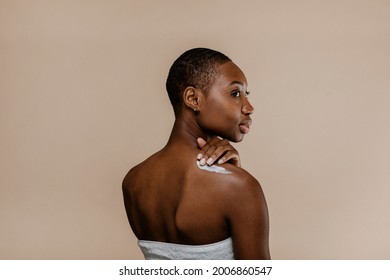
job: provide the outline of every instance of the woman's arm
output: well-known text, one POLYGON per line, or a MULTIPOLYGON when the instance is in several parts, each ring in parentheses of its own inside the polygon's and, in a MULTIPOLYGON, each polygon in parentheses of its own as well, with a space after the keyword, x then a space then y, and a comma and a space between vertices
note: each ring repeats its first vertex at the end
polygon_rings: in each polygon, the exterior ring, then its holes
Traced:
POLYGON ((233 242, 234 253, 236 259, 270 259, 269 244, 269 222, 268 211, 264 195, 260 185, 257 180, 248 174, 237 179, 232 188, 230 188, 229 205, 227 208, 228 215, 227 216, 233 242))
MULTIPOLYGON (((268 211, 265 198, 259 182, 255 178, 245 171, 240 169, 239 174, 236 174, 234 181, 228 180, 224 182, 225 186, 229 185, 231 186, 225 189, 226 193, 224 195, 227 199, 225 203, 228 221, 233 241, 234 253, 236 259, 270 259, 269 244, 269 222, 268 211)), ((203 164, 211 165, 215 163, 221 164, 227 162, 239 167, 241 167, 238 151, 232 146, 228 140, 215 137, 206 142, 203 138, 198 138, 198 143, 201 150, 198 155, 198 159, 203 164)))

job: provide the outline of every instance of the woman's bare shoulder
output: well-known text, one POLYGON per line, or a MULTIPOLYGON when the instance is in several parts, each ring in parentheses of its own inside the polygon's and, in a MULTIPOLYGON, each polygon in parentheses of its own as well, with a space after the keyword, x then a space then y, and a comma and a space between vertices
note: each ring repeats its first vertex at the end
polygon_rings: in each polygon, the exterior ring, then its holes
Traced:
POLYGON ((137 181, 142 180, 146 177, 147 177, 148 172, 150 175, 150 171, 156 169, 152 167, 158 162, 158 160, 161 152, 157 152, 141 162, 131 168, 130 169, 125 176, 122 182, 122 188, 129 188, 130 186, 135 185, 137 181))
POLYGON ((261 186, 257 179, 248 172, 242 168, 231 164, 227 164, 213 166, 199 167, 200 170, 196 172, 199 179, 195 181, 200 181, 212 192, 216 192, 225 199, 230 199, 234 200, 237 196, 237 195, 242 196, 248 195, 249 196, 261 191, 261 186))

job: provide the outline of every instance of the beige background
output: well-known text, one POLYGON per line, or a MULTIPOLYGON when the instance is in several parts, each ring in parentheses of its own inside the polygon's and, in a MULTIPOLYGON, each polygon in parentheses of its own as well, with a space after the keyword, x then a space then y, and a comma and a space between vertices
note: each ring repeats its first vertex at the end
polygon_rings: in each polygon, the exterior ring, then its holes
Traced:
POLYGON ((121 181, 128 169, 164 145, 170 132, 174 117, 165 90, 165 80, 170 65, 177 56, 189 48, 203 46, 220 50, 232 58, 246 73, 250 86, 252 102, 256 109, 252 131, 241 144, 236 145, 241 154, 243 165, 261 182, 268 201, 271 221, 271 251, 274 259, 390 259, 390 148, 390 2, 385 0, 268 1, 25 1, 0 1, 0 259, 137 259, 142 258, 127 222, 122 202, 121 181))

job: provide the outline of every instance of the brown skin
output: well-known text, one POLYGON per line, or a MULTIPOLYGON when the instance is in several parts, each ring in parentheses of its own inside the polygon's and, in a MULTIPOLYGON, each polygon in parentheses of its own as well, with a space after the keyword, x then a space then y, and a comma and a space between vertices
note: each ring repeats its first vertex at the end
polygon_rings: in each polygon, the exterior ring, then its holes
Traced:
POLYGON ((241 168, 241 164, 238 152, 230 143, 227 139, 221 139, 217 137, 213 137, 207 142, 202 138, 197 139, 198 144, 201 150, 197 156, 197 158, 199 161, 200 165, 211 165, 215 163, 222 164, 228 162, 241 168))
POLYGON ((129 171, 123 182, 124 201, 130 225, 138 239, 193 245, 210 244, 232 236, 235 259, 270 259, 268 238, 269 232, 267 207, 261 187, 258 181, 240 166, 238 154, 229 148, 228 141, 240 142, 249 130, 250 116, 254 110, 247 98, 247 81, 241 70, 232 61, 218 66, 217 74, 208 93, 193 87, 187 87, 183 93, 183 109, 176 119, 169 141, 163 149, 129 171), (220 165, 233 174, 219 174, 199 169, 196 162, 199 151, 198 145, 203 146, 202 153, 206 160, 210 158, 214 161, 221 159, 221 155, 227 155, 234 164, 226 163, 220 165), (199 138, 209 140, 208 144, 203 143, 199 138), (220 140, 214 136, 219 136, 226 140, 220 140))

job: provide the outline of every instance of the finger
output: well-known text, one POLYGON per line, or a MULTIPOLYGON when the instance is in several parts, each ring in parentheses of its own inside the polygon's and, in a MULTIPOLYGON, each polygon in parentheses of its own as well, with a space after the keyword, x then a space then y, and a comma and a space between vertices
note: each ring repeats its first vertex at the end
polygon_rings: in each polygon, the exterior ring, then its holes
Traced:
POLYGON ((214 137, 208 141, 206 141, 202 138, 200 136, 197 140, 198 145, 201 150, 201 151, 205 151, 209 148, 207 147, 214 145, 220 141, 217 137, 214 137))
MULTIPOLYGON (((207 142, 202 138, 197 138, 197 142, 200 149, 201 147, 201 149, 205 147, 203 146, 205 146, 207 142)), ((197 158, 197 160, 201 160, 203 158, 203 154, 202 150, 198 153, 197 158)))
POLYGON ((214 146, 209 146, 207 150, 203 152, 203 157, 202 155, 201 163, 202 165, 208 163, 206 164, 210 165, 214 162, 216 158, 212 156, 214 152, 218 147, 214 146))
POLYGON ((229 151, 226 153, 221 157, 219 159, 217 163, 220 164, 222 164, 228 162, 236 166, 241 167, 240 160, 240 159, 237 153, 234 153, 233 151, 229 151))
POLYGON ((212 137, 209 141, 207 141, 206 145, 212 146, 219 145, 220 142, 222 141, 219 137, 215 136, 216 137, 212 137))
POLYGON ((206 143, 206 141, 202 138, 197 138, 197 142, 199 147, 202 148, 203 148, 206 143))
POLYGON ((210 165, 211 165, 223 156, 233 148, 231 145, 224 145, 220 144, 214 151, 210 154, 209 158, 207 160, 207 164, 210 165))
MULTIPOLYGON (((215 137, 208 141, 209 142, 203 141, 205 142, 203 146, 197 156, 197 159, 200 160, 205 159, 206 161, 215 150, 218 146, 220 141, 221 141, 219 138, 215 137)), ((203 161, 199 162, 203 165, 204 164, 203 161)), ((204 140, 201 138, 200 138, 200 139, 204 140)))

